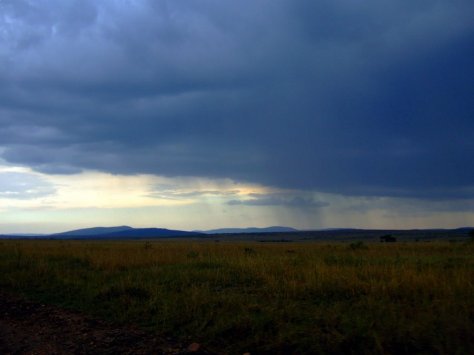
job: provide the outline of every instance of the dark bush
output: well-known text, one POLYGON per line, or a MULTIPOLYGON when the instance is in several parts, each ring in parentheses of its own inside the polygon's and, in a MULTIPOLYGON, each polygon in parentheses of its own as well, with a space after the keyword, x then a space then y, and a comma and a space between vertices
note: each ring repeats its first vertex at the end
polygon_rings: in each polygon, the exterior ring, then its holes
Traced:
POLYGON ((367 245, 364 242, 360 241, 356 241, 358 242, 354 242, 349 245, 349 248, 353 250, 368 249, 367 245))
POLYGON ((387 235, 381 236, 380 238, 380 242, 395 242, 397 241, 396 237, 393 236, 389 234, 387 235))

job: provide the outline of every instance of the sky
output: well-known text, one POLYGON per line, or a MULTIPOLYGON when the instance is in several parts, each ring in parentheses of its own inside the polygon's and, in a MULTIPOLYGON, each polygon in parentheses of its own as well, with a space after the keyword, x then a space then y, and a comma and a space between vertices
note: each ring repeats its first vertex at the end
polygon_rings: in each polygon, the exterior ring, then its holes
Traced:
POLYGON ((375 228, 436 228, 474 225, 474 2, 470 0, 317 0, 102 0, 0 0, 0 233, 46 233, 93 226, 131 225, 137 227, 160 227, 189 230, 234 227, 285 225, 303 229, 342 227, 375 228))

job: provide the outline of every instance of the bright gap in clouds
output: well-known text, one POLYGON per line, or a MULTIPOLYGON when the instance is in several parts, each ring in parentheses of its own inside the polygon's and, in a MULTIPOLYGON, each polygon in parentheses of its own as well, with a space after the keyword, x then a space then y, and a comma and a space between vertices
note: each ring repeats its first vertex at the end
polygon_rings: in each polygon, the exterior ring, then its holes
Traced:
MULTIPOLYGON (((170 178, 151 175, 116 175, 92 171, 71 175, 55 175, 38 173, 28 168, 4 165, 0 167, 0 210, 2 217, 0 224, 1 232, 50 232, 73 228, 87 227, 97 225, 129 224, 138 227, 164 227, 182 229, 210 228, 228 225, 244 225, 239 222, 239 217, 226 216, 226 209, 239 210, 231 205, 230 201, 253 201, 277 191, 255 185, 237 183, 229 179, 214 179, 192 177, 178 178, 170 178), (223 215, 218 219, 221 225, 215 225, 215 218, 209 219, 210 215, 223 215)), ((252 219, 245 216, 244 220, 258 225, 263 213, 256 213, 252 219)), ((271 220, 272 215, 265 212, 262 220, 271 220)), ((286 203, 283 198, 280 203, 286 203)))
POLYGON ((71 175, 51 175, 35 172, 28 168, 9 165, 0 165, 0 233, 53 233, 71 229, 98 226, 129 225, 136 227, 158 227, 188 230, 201 230, 225 227, 238 227, 282 225, 305 229, 341 227, 376 228, 398 228, 455 227, 474 224, 473 214, 474 203, 473 199, 453 200, 422 200, 402 198, 352 196, 292 190, 276 189, 254 184, 246 184, 227 179, 215 179, 192 177, 169 178, 152 175, 116 175, 92 171, 71 175))

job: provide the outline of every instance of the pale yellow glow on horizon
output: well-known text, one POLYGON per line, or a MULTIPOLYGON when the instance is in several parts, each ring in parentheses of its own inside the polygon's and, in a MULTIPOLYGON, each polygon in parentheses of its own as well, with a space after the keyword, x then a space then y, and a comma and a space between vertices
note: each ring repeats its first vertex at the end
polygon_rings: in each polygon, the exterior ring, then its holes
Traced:
POLYGON ((57 195, 51 198, 52 202, 56 208, 110 208, 141 207, 163 205, 177 205, 191 203, 193 202, 188 200, 173 201, 148 197, 149 187, 154 182, 150 177, 141 175, 135 176, 122 176, 103 173, 89 172, 68 176, 64 176, 54 175, 47 178, 57 187, 57 195))
POLYGON ((78 174, 68 175, 53 175, 43 174, 24 167, 0 165, 0 172, 13 172, 34 175, 53 186, 56 191, 52 194, 36 198, 26 199, 0 198, 0 211, 12 208, 42 209, 107 208, 131 208, 161 206, 180 206, 201 203, 205 200, 219 199, 220 196, 245 196, 251 194, 257 194, 268 193, 270 190, 258 185, 247 185, 235 182, 229 179, 211 179, 192 177, 186 177, 171 178, 145 174, 137 175, 116 175, 94 171, 86 171, 78 174))
MULTIPOLYGON (((44 195, 26 194, 25 199, 13 198, 0 197, 0 234, 11 231, 22 232, 58 232, 69 229, 127 224, 136 227, 158 227, 187 230, 202 230, 229 227, 262 227, 274 225, 282 225, 303 229, 334 228, 346 227, 357 228, 390 228, 399 229, 422 228, 451 228, 474 225, 474 200, 458 201, 458 209, 445 209, 446 201, 426 201, 406 198, 349 196, 309 191, 286 190, 239 182, 229 179, 214 179, 198 177, 178 177, 174 178, 151 175, 116 175, 95 171, 88 171, 72 175, 47 175, 27 168, 3 164, 0 160, 0 173, 18 173, 37 177, 39 182, 52 187, 51 194, 47 187, 44 195), (321 207, 296 206, 281 204, 259 205, 245 202, 259 199, 256 195, 269 196, 289 196, 305 196, 324 203, 321 207)), ((33 192, 35 188, 33 183, 31 187, 33 192)))

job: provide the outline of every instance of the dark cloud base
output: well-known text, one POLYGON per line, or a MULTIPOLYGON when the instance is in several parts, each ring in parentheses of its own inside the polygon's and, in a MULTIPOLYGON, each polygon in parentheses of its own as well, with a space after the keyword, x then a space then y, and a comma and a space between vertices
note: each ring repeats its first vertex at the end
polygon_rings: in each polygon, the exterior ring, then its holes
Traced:
POLYGON ((0 145, 4 148, 3 159, 47 173, 73 174, 87 168, 122 174, 150 173, 167 176, 191 176, 224 177, 284 188, 316 190, 343 194, 432 198, 474 197, 474 106, 472 82, 474 75, 474 23, 469 15, 474 13, 472 1, 431 2, 370 1, 356 6, 350 1, 292 1, 232 2, 144 1, 128 2, 58 1, 5 1, 1 2, 0 37, 0 145))

